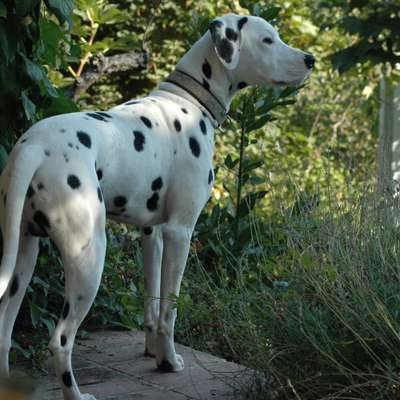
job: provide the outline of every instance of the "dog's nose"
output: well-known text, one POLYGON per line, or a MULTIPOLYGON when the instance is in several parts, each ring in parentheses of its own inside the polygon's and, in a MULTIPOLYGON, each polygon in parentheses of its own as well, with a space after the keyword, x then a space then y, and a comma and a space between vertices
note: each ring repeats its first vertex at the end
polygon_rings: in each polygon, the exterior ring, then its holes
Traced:
POLYGON ((316 61, 314 56, 310 54, 307 54, 304 59, 305 64, 308 69, 312 69, 314 66, 316 61))

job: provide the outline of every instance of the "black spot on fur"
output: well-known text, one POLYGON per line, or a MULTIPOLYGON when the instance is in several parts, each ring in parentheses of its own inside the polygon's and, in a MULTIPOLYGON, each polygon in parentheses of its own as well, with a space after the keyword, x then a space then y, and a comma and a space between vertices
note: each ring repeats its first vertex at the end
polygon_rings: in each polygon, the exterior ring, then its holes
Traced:
POLYGON ((146 117, 145 116, 141 116, 140 118, 142 122, 146 125, 147 128, 152 128, 152 124, 150 120, 146 117))
POLYGON ((202 119, 201 119, 199 124, 200 126, 201 132, 205 135, 207 134, 207 130, 205 121, 202 119))
POLYGON ((31 185, 29 185, 27 192, 27 198, 30 199, 35 193, 35 192, 31 185))
POLYGON ((161 177, 156 178, 152 183, 152 185, 151 187, 153 191, 156 191, 161 189, 163 185, 163 182, 161 177))
POLYGON ((14 277, 11 283, 10 291, 9 296, 12 297, 17 293, 19 286, 19 281, 17 276, 14 276, 14 277))
POLYGON ((210 65, 206 58, 202 66, 203 75, 204 74, 207 79, 210 79, 212 74, 212 70, 210 65))
POLYGON ((96 172, 98 180, 101 180, 103 176, 103 173, 101 169, 98 169, 96 172))
POLYGON ((102 193, 100 187, 99 188, 98 186, 97 191, 98 198, 101 204, 103 202, 103 198, 102 193))
POLYGON ((115 207, 122 207, 126 205, 127 201, 127 200, 125 196, 116 196, 113 201, 115 207))
POLYGON ((70 310, 70 306, 69 302, 66 302, 64 305, 63 309, 62 314, 63 319, 66 319, 68 315, 70 310))
POLYGON ((161 372, 173 372, 174 370, 174 369, 171 363, 168 361, 164 359, 157 367, 161 372))
POLYGON ((231 28, 227 27, 225 31, 226 37, 230 40, 236 42, 238 39, 238 33, 234 30, 231 28))
POLYGON ((213 180, 213 172, 211 168, 209 171, 208 181, 208 185, 209 183, 210 185, 213 180))
POLYGON ((62 128, 59 130, 61 133, 65 133, 66 131, 66 129, 62 128))
POLYGON ((69 175, 67 179, 67 182, 69 186, 73 189, 76 189, 80 187, 81 183, 79 179, 76 175, 69 175))
POLYGON ((234 50, 232 43, 227 39, 225 38, 224 37, 218 47, 218 52, 221 57, 222 58, 228 63, 232 62, 232 57, 234 50))
POLYGON ((139 152, 143 150, 144 148, 145 141, 145 137, 143 133, 140 131, 135 131, 137 130, 133 131, 134 137, 134 145, 135 149, 139 152))
POLYGON ((4 206, 6 206, 7 200, 7 194, 4 194, 3 198, 3 202, 4 206))
POLYGON ((22 139, 24 140, 21 140, 20 144, 21 142, 21 144, 26 142, 28 140, 26 139, 22 139))
POLYGON ((44 188, 44 184, 40 182, 37 187, 39 191, 40 190, 43 190, 44 188))
POLYGON ((247 85, 247 83, 243 81, 241 82, 239 82, 238 85, 238 89, 242 89, 246 87, 247 85))
POLYGON ((151 235, 153 231, 153 228, 151 227, 144 227, 143 231, 145 235, 151 235))
POLYGON ((138 101, 132 100, 134 101, 129 101, 123 105, 127 106, 130 105, 137 104, 140 102, 138 101))
POLYGON ((155 192, 147 201, 147 207, 149 211, 155 211, 157 208, 159 197, 158 193, 155 192))
POLYGON ((49 150, 45 150, 45 152, 44 152, 46 156, 50 156, 51 154, 49 150))
POLYGON ((208 82, 203 78, 203 83, 202 81, 203 87, 204 87, 208 90, 210 90, 210 86, 208 82))
POLYGON ((73 144, 69 142, 68 145, 71 149, 73 146, 73 144))
POLYGON ((91 148, 91 140, 90 136, 86 133, 82 131, 78 131, 77 134, 78 139, 80 142, 81 143, 88 148, 91 148))
POLYGON ((65 386, 67 387, 71 387, 72 385, 72 377, 70 372, 69 371, 65 371, 62 375, 62 380, 65 386))
POLYGON ((97 112, 93 112, 95 113, 86 113, 86 115, 90 117, 100 121, 107 122, 106 118, 99 113, 97 112))
POLYGON ((42 232, 42 234, 47 235, 46 232, 47 229, 50 228, 50 224, 48 219, 47 217, 42 211, 38 210, 39 211, 36 211, 33 217, 34 222, 36 223, 41 230, 42 232))
POLYGON ((198 158, 200 154, 200 147, 199 143, 196 138, 192 137, 190 137, 189 140, 189 145, 193 155, 198 158))
POLYGON ((186 114, 188 114, 188 112, 186 108, 181 108, 182 112, 186 114))
POLYGON ((238 27, 239 31, 242 29, 244 24, 247 23, 248 19, 247 17, 242 17, 238 22, 238 27))
POLYGON ((99 115, 106 118, 110 118, 111 120, 112 116, 111 115, 105 112, 95 112, 95 114, 99 115))
POLYGON ((174 122, 174 126, 177 132, 180 132, 182 128, 180 121, 177 119, 175 119, 174 122))
POLYGON ((67 339, 65 335, 61 335, 60 340, 61 346, 64 347, 66 345, 67 339))

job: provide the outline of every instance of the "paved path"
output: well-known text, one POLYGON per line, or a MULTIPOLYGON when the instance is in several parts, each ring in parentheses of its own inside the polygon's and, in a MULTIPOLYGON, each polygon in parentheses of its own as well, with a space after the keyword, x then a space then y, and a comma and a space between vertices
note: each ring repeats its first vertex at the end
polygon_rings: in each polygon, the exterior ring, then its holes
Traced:
MULTIPOLYGON (((90 334, 89 339, 77 341, 75 348, 73 362, 74 368, 82 393, 91 393, 99 400, 202 400, 216 399, 227 400, 240 399, 239 394, 232 389, 248 375, 245 368, 202 352, 195 351, 185 346, 177 345, 177 352, 183 355, 185 362, 185 371, 178 373, 161 373, 155 370, 155 359, 143 357, 144 341, 144 332, 125 332, 105 331, 90 334)), ((52 365, 48 364, 49 375, 38 380, 41 393, 37 397, 41 400, 62 400, 61 392, 55 378, 52 365)))

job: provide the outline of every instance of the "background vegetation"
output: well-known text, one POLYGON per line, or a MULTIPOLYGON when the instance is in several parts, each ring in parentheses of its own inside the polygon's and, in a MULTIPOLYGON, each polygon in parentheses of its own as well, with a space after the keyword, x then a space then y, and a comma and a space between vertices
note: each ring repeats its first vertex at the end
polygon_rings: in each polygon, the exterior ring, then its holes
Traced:
MULTIPOLYGON (((105 0, 30 0, 18 1, 0 0, 0 168, 17 137, 34 122, 49 115, 81 109, 106 109, 123 101, 147 94, 173 67, 188 47, 206 30, 209 19, 230 11, 246 14, 257 13, 276 24, 284 40, 315 55, 318 61, 310 81, 300 91, 247 88, 234 102, 229 119, 216 135, 216 182, 212 196, 196 228, 181 297, 176 301, 179 313, 178 340, 259 370, 251 387, 240 387, 244 397, 256 399, 398 399, 399 389, 399 234, 395 224, 393 200, 375 196, 379 101, 379 81, 383 78, 398 81, 400 30, 400 7, 397 1, 353 0, 318 1, 302 0, 266 2, 217 0, 185 1, 105 0), (121 54, 129 58, 124 68, 104 68, 108 61, 121 54)), ((85 325, 86 330, 108 327, 141 328, 143 323, 142 263, 137 230, 123 225, 108 224, 108 250, 102 287, 85 325)), ((40 365, 47 343, 42 332, 52 334, 62 302, 63 274, 59 257, 48 241, 44 240, 38 266, 19 317, 12 358, 28 357, 40 365)))

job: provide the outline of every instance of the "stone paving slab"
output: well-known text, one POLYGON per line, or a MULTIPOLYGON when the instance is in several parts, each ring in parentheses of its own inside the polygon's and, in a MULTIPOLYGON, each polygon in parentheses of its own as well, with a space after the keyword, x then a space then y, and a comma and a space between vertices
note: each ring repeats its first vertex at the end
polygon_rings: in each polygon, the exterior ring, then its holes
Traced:
MULTIPOLYGON (((161 373, 155 369, 155 360, 144 356, 144 332, 108 331, 91 333, 89 338, 84 340, 77 340, 74 352, 73 361, 74 370, 82 393, 91 393, 99 400, 214 400, 239 400, 240 396, 234 389, 240 381, 242 383, 251 376, 251 372, 246 368, 205 353, 197 351, 185 346, 177 345, 177 352, 181 354, 185 361, 185 370, 178 373, 161 373)), ((37 383, 40 393, 35 399, 42 400, 62 400, 61 391, 54 375, 54 370, 49 359, 46 365, 48 375, 37 378, 37 383)))

